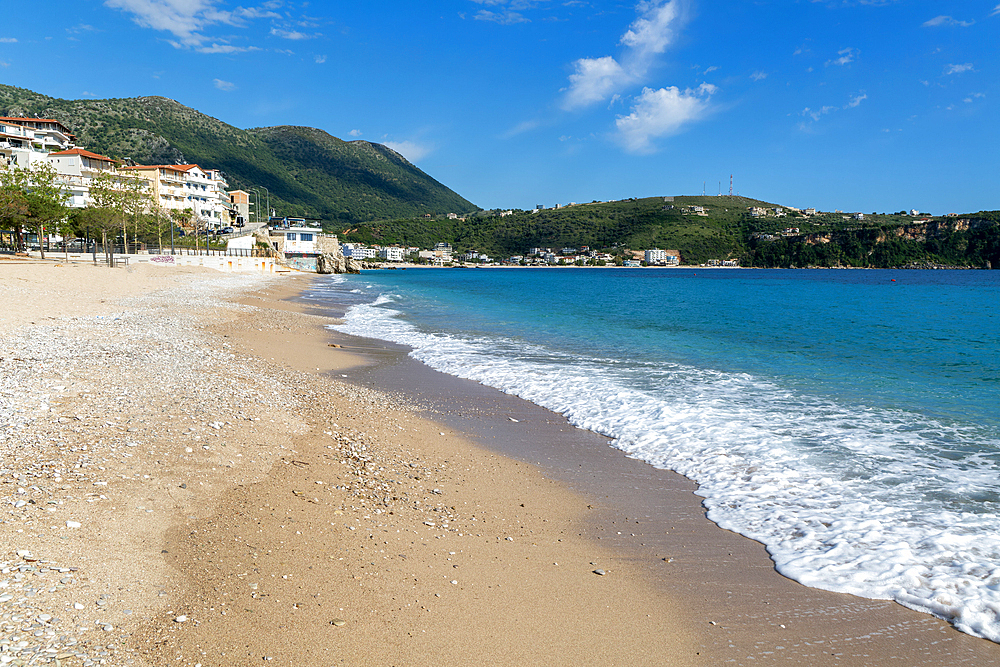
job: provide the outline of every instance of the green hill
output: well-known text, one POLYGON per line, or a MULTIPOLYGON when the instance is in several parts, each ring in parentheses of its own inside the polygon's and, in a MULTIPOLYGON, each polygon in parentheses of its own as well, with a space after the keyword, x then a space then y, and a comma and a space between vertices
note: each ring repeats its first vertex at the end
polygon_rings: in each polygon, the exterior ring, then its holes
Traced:
POLYGON ((640 250, 651 248, 679 250, 684 264, 696 265, 715 260, 737 260, 744 267, 908 267, 947 266, 1000 268, 1000 212, 983 212, 958 216, 915 218, 903 213, 867 214, 861 219, 839 212, 810 215, 776 204, 743 197, 676 196, 580 204, 534 212, 518 211, 501 216, 499 211, 482 211, 463 219, 403 219, 338 228, 341 241, 428 247, 439 241, 447 241, 459 252, 475 250, 500 258, 524 254, 534 247, 558 249, 588 247, 622 254, 625 249, 640 250), (766 215, 754 218, 751 207, 765 208, 766 215))
POLYGON ((587 246, 596 249, 627 248, 642 249, 655 247, 680 250, 686 263, 702 263, 710 259, 740 256, 745 245, 744 219, 749 206, 775 206, 760 201, 742 197, 721 197, 680 196, 647 198, 573 205, 557 209, 543 209, 536 212, 517 211, 501 217, 497 211, 484 211, 463 220, 431 219, 412 219, 366 224, 338 230, 343 241, 394 243, 425 247, 443 239, 460 250, 477 250, 499 257, 525 253, 531 247, 555 248, 587 246), (701 216, 691 210, 695 206, 706 208, 706 216, 701 216))
POLYGON ((119 159, 130 158, 141 164, 197 163, 206 168, 221 169, 232 189, 265 186, 271 193, 271 204, 280 214, 348 223, 413 216, 476 211, 477 207, 437 181, 387 147, 364 141, 344 142, 319 129, 288 126, 242 130, 164 97, 149 97, 97 100, 63 100, 0 84, 0 115, 49 117, 60 121, 78 135, 78 143, 95 152, 119 159))

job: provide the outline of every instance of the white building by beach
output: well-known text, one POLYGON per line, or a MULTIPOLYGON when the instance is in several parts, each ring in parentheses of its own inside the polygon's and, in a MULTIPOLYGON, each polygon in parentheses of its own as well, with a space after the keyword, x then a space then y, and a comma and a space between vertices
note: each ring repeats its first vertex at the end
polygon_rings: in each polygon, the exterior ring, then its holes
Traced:
POLYGON ((90 195, 90 188, 94 179, 102 173, 111 174, 117 173, 117 163, 110 158, 79 148, 75 148, 66 151, 62 151, 48 154, 46 158, 59 175, 59 180, 66 188, 69 194, 67 205, 73 208, 83 208, 92 203, 90 195))
POLYGON ((644 259, 646 263, 652 265, 665 264, 667 256, 665 250, 653 248, 645 250, 644 255, 644 259))
POLYGON ((405 259, 405 249, 397 246, 387 246, 381 248, 379 252, 379 258, 385 261, 392 262, 403 262, 405 259))
POLYGON ((122 167, 122 172, 130 173, 149 181, 153 199, 160 208, 167 211, 176 210, 190 210, 201 229, 216 229, 231 225, 236 219, 236 208, 227 189, 228 185, 220 171, 213 169, 204 169, 196 164, 180 165, 138 165, 122 167))

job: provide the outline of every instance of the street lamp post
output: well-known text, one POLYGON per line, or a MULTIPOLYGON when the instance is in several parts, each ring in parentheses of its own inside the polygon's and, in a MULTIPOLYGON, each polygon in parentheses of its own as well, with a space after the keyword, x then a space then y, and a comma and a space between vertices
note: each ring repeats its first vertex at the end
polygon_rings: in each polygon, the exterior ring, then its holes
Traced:
POLYGON ((264 189, 266 193, 267 210, 267 220, 268 224, 270 223, 271 213, 270 205, 269 200, 269 189, 262 185, 258 186, 264 189))
POLYGON ((254 193, 257 201, 255 211, 256 216, 256 220, 259 224, 261 222, 260 215, 260 194, 258 189, 251 187, 247 189, 254 193))

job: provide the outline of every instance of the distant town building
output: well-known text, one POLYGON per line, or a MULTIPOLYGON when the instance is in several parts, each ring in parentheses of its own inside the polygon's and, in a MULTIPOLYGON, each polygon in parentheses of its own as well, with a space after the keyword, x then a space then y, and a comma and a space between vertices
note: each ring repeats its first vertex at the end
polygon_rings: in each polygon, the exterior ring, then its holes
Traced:
POLYGON ((405 258, 405 251, 403 248, 396 246, 387 246, 381 248, 379 251, 379 258, 389 262, 403 262, 405 258))
POLYGON ((647 264, 652 265, 665 265, 667 256, 665 250, 659 249, 646 249, 644 255, 644 259, 647 264))

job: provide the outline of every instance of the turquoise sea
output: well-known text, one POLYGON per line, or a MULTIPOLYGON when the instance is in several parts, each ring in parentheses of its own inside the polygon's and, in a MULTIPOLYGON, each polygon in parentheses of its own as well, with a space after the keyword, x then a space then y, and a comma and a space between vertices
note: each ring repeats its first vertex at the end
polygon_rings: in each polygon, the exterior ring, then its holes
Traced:
POLYGON ((781 573, 808 586, 894 601, 947 619, 962 631, 1000 642, 1000 272, 972 271, 539 269, 389 270, 324 278, 307 297, 350 306, 340 331, 409 345, 412 356, 436 369, 483 383, 564 414, 573 424, 605 434, 630 455, 696 480, 711 521, 764 543, 781 573))

